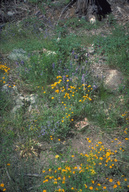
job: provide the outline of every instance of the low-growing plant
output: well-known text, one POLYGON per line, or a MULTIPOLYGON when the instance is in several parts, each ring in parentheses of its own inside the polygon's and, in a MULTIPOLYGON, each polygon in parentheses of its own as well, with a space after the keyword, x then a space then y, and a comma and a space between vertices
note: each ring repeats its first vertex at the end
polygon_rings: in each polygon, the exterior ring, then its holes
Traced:
POLYGON ((23 80, 30 83, 31 82, 35 83, 36 84, 41 85, 41 83, 44 87, 47 82, 48 84, 52 82, 55 74, 54 75, 53 67, 51 66, 55 65, 56 67, 57 60, 57 56, 51 53, 50 56, 45 55, 47 54, 38 55, 34 55, 30 57, 30 61, 26 62, 22 61, 18 63, 17 61, 18 68, 17 66, 16 72, 20 75, 23 80))

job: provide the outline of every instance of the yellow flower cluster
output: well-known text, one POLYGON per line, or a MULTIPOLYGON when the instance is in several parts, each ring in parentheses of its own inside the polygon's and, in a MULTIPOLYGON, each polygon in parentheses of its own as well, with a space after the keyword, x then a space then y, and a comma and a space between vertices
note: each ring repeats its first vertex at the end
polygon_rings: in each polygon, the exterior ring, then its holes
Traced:
MULTIPOLYGON (((55 77, 58 79, 60 79, 52 84, 51 85, 51 89, 52 89, 56 88, 55 92, 58 93, 62 92, 62 93, 66 91, 65 87, 63 86, 61 86, 57 88, 57 84, 58 86, 62 81, 62 77, 60 76, 55 77)), ((71 85, 68 89, 66 93, 65 93, 63 97, 66 98, 70 99, 72 95, 73 98, 75 96, 75 92, 79 91, 75 88, 75 87, 71 85), (70 92, 72 94, 70 97, 70 92)), ((89 99, 91 101, 92 100, 89 96, 88 94, 87 94, 83 96, 83 100, 79 100, 79 102, 83 102, 87 99, 89 99)), ((81 89, 81 87, 86 86, 89 88, 90 88, 90 90, 89 89, 86 91, 91 92, 89 91, 92 90, 91 85, 87 85, 89 86, 82 84, 82 86, 78 88, 81 89)), ((65 76, 68 77, 68 75, 65 76)), ((86 90, 86 88, 84 89, 86 90)))
POLYGON ((53 83, 55 84, 51 84, 51 88, 54 89, 57 85, 61 83, 62 80, 61 79, 62 77, 61 76, 57 76, 57 80, 58 79, 60 80, 56 82, 53 83))
POLYGON ((64 96, 64 98, 68 97, 66 98, 70 99, 70 97, 69 93, 66 92, 64 96))
MULTIPOLYGON (((1 69, 4 73, 2 74, 7 75, 9 74, 10 67, 9 69, 6 65, 6 62, 3 66, 3 64, 0 64, 0 71, 1 69)), ((5 77, 4 75, 0 81, 1 82, 4 84, 6 83, 5 78, 5 77)))
POLYGON ((125 111, 121 116, 126 118, 125 119, 128 125, 129 123, 129 112, 125 111))
POLYGON ((4 183, 1 183, 0 186, 1 187, 4 189, 1 190, 6 191, 6 187, 5 189, 4 187, 4 183))
MULTIPOLYGON (((66 103, 72 107, 74 102, 73 98, 76 94, 78 91, 76 87, 72 85, 70 85, 67 89, 63 86, 61 82, 62 82, 62 76, 58 76, 55 78, 59 80, 57 81, 52 84, 51 85, 51 89, 55 89, 54 93, 60 94, 61 99, 62 97, 62 102, 61 102, 64 106, 64 107, 66 110, 67 111, 66 116, 63 116, 61 121, 62 123, 65 122, 66 119, 71 121, 71 122, 75 120, 72 118, 70 118, 73 113, 71 110, 71 108, 68 108, 66 105, 66 103)), ((78 99, 78 101, 78 102, 83 103, 87 98, 90 102, 91 101, 93 100, 90 98, 88 93, 86 94, 81 98, 83 99, 78 99)), ((82 89, 83 92, 86 93, 86 87, 85 90, 83 89, 86 85, 88 89, 87 92, 90 92, 92 90, 91 85, 83 84, 81 84, 83 85, 78 88, 79 89, 83 88, 82 89)), ((51 98, 53 101, 56 97, 57 96, 52 96, 51 98)), ((67 78, 70 76, 66 75, 67 78)), ((46 93, 46 91, 42 92, 45 93, 46 93)), ((77 99, 78 97, 78 96, 77 94, 77 99)))
POLYGON ((122 114, 123 117, 127 115, 127 114, 126 110, 124 114, 122 114))
POLYGON ((6 64, 6 62, 4 65, 0 64, 0 69, 4 71, 5 73, 3 74, 8 73, 6 74, 10 73, 8 71, 11 69, 7 67, 6 64))
MULTIPOLYGON (((111 177, 109 178, 105 178, 107 182, 103 183, 99 183, 95 180, 92 178, 95 178, 94 175, 97 175, 97 167, 99 171, 100 170, 99 166, 105 166, 105 169, 112 169, 118 162, 115 155, 116 152, 117 153, 116 149, 113 153, 110 149, 105 148, 102 142, 100 141, 97 142, 96 146, 93 146, 91 139, 87 138, 86 137, 87 142, 91 144, 89 147, 91 149, 89 153, 90 154, 86 154, 80 153, 81 158, 85 158, 81 161, 85 162, 79 165, 75 165, 69 166, 67 162, 66 160, 66 162, 62 167, 60 166, 53 170, 51 169, 41 171, 44 173, 51 173, 51 175, 46 175, 44 178, 43 183, 45 183, 52 182, 55 188, 57 187, 55 186, 61 186, 53 192, 63 191, 65 192, 64 188, 66 187, 68 181, 77 175, 86 173, 89 179, 91 174, 91 180, 87 182, 83 183, 83 189, 77 189, 73 187, 75 186, 69 186, 71 190, 79 192, 84 190, 84 188, 88 190, 102 191, 107 189, 106 183, 111 186, 114 189, 118 188, 116 189, 121 190, 122 188, 122 184, 121 186, 122 181, 122 177, 124 182, 127 182, 128 180, 127 178, 123 178, 124 176, 123 174, 120 179, 119 180, 115 180, 111 177)), ((55 156, 56 161, 60 161, 59 154, 55 156)), ((71 156, 71 161, 74 161, 75 156, 77 155, 73 154, 71 156)), ((118 142, 118 141, 117 137, 113 141, 118 142)), ((51 141, 53 138, 51 135, 50 137, 51 141)), ((121 142, 118 143, 120 146, 121 142)), ((60 139, 57 140, 60 141, 60 139)))

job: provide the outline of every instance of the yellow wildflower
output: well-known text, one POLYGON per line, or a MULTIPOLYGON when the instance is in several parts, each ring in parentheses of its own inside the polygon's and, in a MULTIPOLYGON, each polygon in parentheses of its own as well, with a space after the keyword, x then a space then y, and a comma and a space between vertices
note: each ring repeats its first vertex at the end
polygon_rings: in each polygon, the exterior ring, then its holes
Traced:
POLYGON ((116 183, 113 187, 113 188, 117 188, 117 187, 116 183))
POLYGON ((93 187, 91 186, 88 188, 91 190, 93 190, 93 187))
POLYGON ((0 186, 3 187, 4 187, 4 183, 1 183, 0 186))
POLYGON ((120 181, 117 181, 117 184, 120 185, 120 181))
POLYGON ((109 182, 113 182, 113 179, 109 179, 109 182))

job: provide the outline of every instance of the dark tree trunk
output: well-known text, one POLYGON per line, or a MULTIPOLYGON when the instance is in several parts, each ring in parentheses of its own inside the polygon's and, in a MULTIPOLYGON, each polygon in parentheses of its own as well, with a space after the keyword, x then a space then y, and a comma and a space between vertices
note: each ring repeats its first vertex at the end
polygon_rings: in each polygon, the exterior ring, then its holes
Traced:
POLYGON ((111 12, 111 7, 109 3, 108 4, 107 0, 77 0, 77 8, 76 13, 77 13, 79 18, 83 17, 81 16, 86 16, 88 18, 92 15, 96 16, 94 17, 100 16, 100 15, 104 17, 106 14, 111 12))

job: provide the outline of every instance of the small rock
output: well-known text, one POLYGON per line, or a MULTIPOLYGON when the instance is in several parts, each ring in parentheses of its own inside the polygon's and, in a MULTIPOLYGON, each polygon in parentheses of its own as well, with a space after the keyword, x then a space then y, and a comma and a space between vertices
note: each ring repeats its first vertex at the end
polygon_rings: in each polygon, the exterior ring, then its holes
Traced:
POLYGON ((29 111, 29 113, 32 109, 34 104, 36 104, 36 101, 37 95, 32 94, 27 96, 25 96, 25 97, 20 94, 17 94, 19 95, 13 98, 13 99, 15 102, 16 106, 12 109, 12 113, 15 113, 17 110, 18 109, 23 106, 25 106, 29 111), (26 104, 27 101, 27 106, 26 104))
POLYGON ((88 53, 92 54, 96 51, 94 49, 94 45, 93 43, 91 47, 88 47, 88 53))
POLYGON ((91 16, 89 20, 91 24, 95 24, 96 23, 96 19, 95 16, 92 16, 92 18, 91 16))
POLYGON ((16 14, 15 13, 15 12, 8 11, 7 14, 7 15, 11 17, 16 14))
POLYGON ((25 52, 22 48, 20 49, 13 49, 13 51, 9 54, 8 58, 15 61, 19 60, 23 61, 21 60, 25 61, 23 60, 28 60, 29 58, 27 55, 26 50, 25 52))
POLYGON ((14 97, 14 98, 16 105, 21 106, 25 105, 24 104, 24 100, 23 102, 24 98, 20 93, 17 97, 14 97))
POLYGON ((58 37, 56 41, 58 42, 62 39, 58 37))
POLYGON ((27 96, 24 98, 26 101, 30 101, 32 105, 33 104, 35 103, 35 100, 37 96, 35 98, 34 94, 30 94, 32 95, 27 96))
POLYGON ((42 27, 41 29, 40 27, 39 30, 42 34, 43 30, 42 27))
POLYGON ((76 127, 78 131, 82 131, 87 127, 89 126, 89 122, 87 118, 83 118, 85 119, 82 121, 77 122, 75 126, 76 127))
POLYGON ((108 88, 114 91, 114 90, 118 90, 120 85, 121 85, 123 76, 122 76, 121 72, 120 72, 117 70, 108 70, 107 73, 106 77, 104 82, 107 87, 108 88))
POLYGON ((17 110, 21 108, 21 105, 16 105, 12 110, 11 112, 14 113, 16 113, 17 110))

